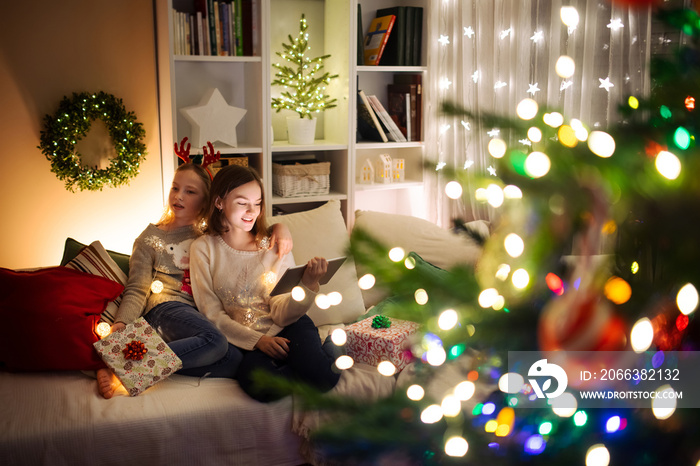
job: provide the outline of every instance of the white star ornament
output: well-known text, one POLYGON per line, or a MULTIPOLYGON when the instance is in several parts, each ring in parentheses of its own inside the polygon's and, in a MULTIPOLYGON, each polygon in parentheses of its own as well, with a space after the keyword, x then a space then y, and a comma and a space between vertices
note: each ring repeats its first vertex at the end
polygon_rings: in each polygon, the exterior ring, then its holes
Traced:
POLYGON ((236 127, 248 110, 228 105, 226 101, 219 90, 211 87, 204 95, 198 105, 185 107, 180 110, 185 118, 192 124, 192 144, 196 147, 202 147, 209 141, 213 143, 218 142, 234 147, 238 147, 236 127))

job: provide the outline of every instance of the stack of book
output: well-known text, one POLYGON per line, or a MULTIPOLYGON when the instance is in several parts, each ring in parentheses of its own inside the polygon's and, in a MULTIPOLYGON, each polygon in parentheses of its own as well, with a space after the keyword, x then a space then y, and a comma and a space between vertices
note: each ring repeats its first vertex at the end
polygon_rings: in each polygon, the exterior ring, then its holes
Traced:
POLYGON ((423 7, 396 6, 377 10, 376 17, 380 18, 388 16, 394 16, 395 20, 386 41, 385 47, 377 64, 384 66, 421 66, 422 31, 423 21, 423 7))
POLYGON ((387 93, 388 97, 388 106, 384 106, 375 95, 365 95, 363 90, 358 90, 358 140, 390 142, 409 142, 422 140, 422 75, 411 73, 396 73, 394 77, 394 83, 388 85, 387 93))
POLYGON ((194 0, 194 12, 180 12, 173 9, 174 53, 180 55, 233 56, 251 56, 256 55, 258 46, 256 39, 258 35, 255 30, 258 19, 259 10, 258 0, 230 0, 226 1, 204 0, 194 0))

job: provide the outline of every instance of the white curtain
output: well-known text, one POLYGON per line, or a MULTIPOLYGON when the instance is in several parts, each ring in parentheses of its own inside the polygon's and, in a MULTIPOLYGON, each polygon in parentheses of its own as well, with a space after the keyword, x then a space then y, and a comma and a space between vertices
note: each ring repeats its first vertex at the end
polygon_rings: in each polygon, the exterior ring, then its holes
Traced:
MULTIPOLYGON (((632 9, 601 0, 435 0, 431 22, 432 29, 429 60, 430 90, 432 100, 436 102, 452 101, 478 114, 485 112, 514 117, 517 103, 530 96, 542 106, 559 109, 567 121, 575 117, 592 129, 603 129, 619 120, 617 109, 630 95, 645 96, 649 90, 648 63, 649 59, 651 15, 649 9, 632 9), (555 74, 555 64, 562 54, 571 57, 576 65, 572 78, 564 79, 555 74), (579 20, 575 28, 569 28, 562 21, 560 12, 563 5, 576 8, 579 20)), ((494 163, 486 149, 488 142, 498 128, 485 127, 478 121, 441 115, 434 109, 435 121, 425 127, 431 132, 427 154, 429 159, 459 168, 467 166, 469 174, 493 176, 488 170, 494 163)), ((449 181, 439 170, 428 176, 428 210, 438 224, 448 226, 453 218, 491 220, 494 213, 473 199, 473 189, 467 186, 469 202, 451 200, 444 195, 444 184, 449 181)), ((517 140, 508 144, 520 144, 517 140)))

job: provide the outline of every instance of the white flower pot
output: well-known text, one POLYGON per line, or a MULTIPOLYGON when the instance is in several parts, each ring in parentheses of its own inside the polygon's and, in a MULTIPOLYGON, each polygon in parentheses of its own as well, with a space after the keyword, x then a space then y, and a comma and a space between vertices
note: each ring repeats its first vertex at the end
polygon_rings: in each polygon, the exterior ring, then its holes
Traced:
POLYGON ((296 145, 309 145, 313 144, 315 137, 316 119, 300 118, 297 116, 292 117, 287 117, 287 123, 288 143, 296 145))

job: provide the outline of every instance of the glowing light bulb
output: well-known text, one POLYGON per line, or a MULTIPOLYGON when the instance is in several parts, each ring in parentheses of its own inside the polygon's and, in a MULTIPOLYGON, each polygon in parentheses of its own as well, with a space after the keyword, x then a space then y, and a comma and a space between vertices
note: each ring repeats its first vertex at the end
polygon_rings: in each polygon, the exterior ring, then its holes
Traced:
POLYGON ((494 288, 484 289, 479 295, 478 300, 479 305, 483 308, 488 308, 492 306, 498 297, 499 295, 498 291, 494 288))
POLYGON ((504 241, 504 246, 506 251, 511 257, 516 258, 520 256, 524 251, 524 242, 520 236, 514 233, 509 233, 506 237, 504 241))
POLYGON ((376 282, 376 278, 371 274, 364 274, 358 281, 358 285, 360 289, 364 290, 368 290, 372 288, 375 284, 376 282))
POLYGON ((487 202, 492 206, 496 208, 501 206, 505 199, 503 191, 500 186, 495 184, 491 184, 486 188, 487 202))
POLYGON ((431 348, 426 352, 426 359, 429 364, 436 367, 442 365, 446 360, 446 352, 442 346, 435 346, 431 348))
POLYGON ((506 199, 522 199, 523 194, 521 190, 517 186, 513 185, 508 185, 503 188, 503 192, 506 199))
POLYGON ((448 456, 455 457, 461 457, 465 456, 468 450, 468 442, 462 437, 456 436, 448 439, 445 445, 445 452, 448 456))
POLYGON ((476 385, 471 381, 463 381, 458 384, 454 389, 454 393, 457 398, 463 401, 466 401, 472 398, 474 394, 476 389, 476 385))
POLYGON ((632 348, 636 353, 641 353, 647 350, 652 345, 654 333, 652 322, 647 318, 645 317, 638 320, 634 325, 631 332, 630 339, 632 348))
POLYGON ((463 191, 460 183, 456 181, 451 181, 446 184, 445 188, 445 192, 447 196, 451 199, 459 199, 461 196, 463 191))
POLYGON ((300 302, 304 300, 305 296, 305 292, 303 288, 299 286, 295 286, 291 291, 291 295, 292 299, 298 302, 300 302))
POLYGON ((549 127, 557 128, 563 124, 564 120, 563 115, 557 112, 552 112, 544 115, 543 120, 549 127))
POLYGON ((354 365, 354 362, 353 358, 347 355, 343 355, 339 357, 338 357, 335 362, 336 367, 341 370, 346 370, 350 368, 354 365))
POLYGON ((164 287, 163 283, 159 280, 154 280, 152 283, 150 288, 152 293, 157 294, 161 293, 163 291, 164 287))
POLYGON ((529 275, 526 270, 521 268, 513 272, 513 274, 511 278, 513 285, 516 289, 523 289, 527 287, 529 283, 529 275))
POLYGON ((570 417, 574 415, 577 410, 578 403, 575 397, 570 392, 566 392, 558 397, 552 399, 552 409, 554 413, 561 417, 570 417))
POLYGON ((436 404, 434 404, 425 408, 421 413, 421 421, 426 424, 432 424, 437 422, 441 420, 443 416, 442 410, 440 406, 436 404))
POLYGON ((541 141, 542 137, 542 133, 540 129, 536 127, 530 127, 528 130, 527 135, 528 139, 529 139, 533 142, 537 142, 541 141))
POLYGON ((487 147, 489 154, 495 158, 502 158, 506 151, 507 147, 505 141, 499 138, 492 138, 489 142, 487 147))
POLYGON ((588 147, 594 154, 600 157, 605 158, 612 156, 615 150, 615 142, 613 137, 607 133, 602 131, 592 131, 588 138, 588 147))
POLYGON ((333 343, 337 346, 341 346, 345 344, 347 341, 347 335, 346 333, 343 329, 339 328, 332 331, 331 335, 331 339, 333 343))
POLYGON ((441 405, 441 408, 443 412, 444 416, 450 417, 454 417, 458 415, 461 411, 461 402, 456 396, 452 395, 448 395, 443 398, 441 405))
POLYGON ((382 361, 378 364, 377 369, 377 371, 382 375, 389 377, 389 376, 393 376, 396 372, 396 368, 394 364, 389 361, 382 361))
POLYGON ((655 417, 661 420, 670 418, 676 410, 677 404, 677 400, 674 394, 673 388, 669 385, 663 385, 656 390, 658 395, 652 399, 652 411, 655 417))
POLYGON ((423 289, 419 289, 415 291, 414 296, 415 301, 420 305, 425 305, 428 301, 428 296, 427 292, 423 289))
POLYGON ((572 148, 576 146, 579 141, 576 136, 576 132, 571 126, 567 125, 563 125, 559 127, 557 134, 560 143, 566 147, 572 148))
POLYGON ((399 262, 403 260, 405 256, 405 252, 402 248, 398 247, 393 247, 389 252, 389 258, 394 262, 399 262))
POLYGON ((418 401, 422 399, 425 395, 425 391, 422 386, 415 384, 413 384, 407 388, 407 397, 412 400, 414 401, 418 401))
POLYGON ((500 264, 495 274, 495 277, 502 281, 505 281, 508 277, 510 273, 511 267, 507 264, 500 264))
POLYGON ((565 55, 561 55, 558 59, 555 65, 555 73, 562 78, 567 79, 574 75, 575 71, 575 64, 574 60, 570 57, 565 55))
POLYGON ((516 113, 518 117, 524 120, 529 120, 533 118, 537 115, 539 108, 537 103, 534 99, 526 98, 519 102, 516 108, 516 113))
POLYGON ((612 277, 606 281, 604 288, 604 294, 610 301, 616 304, 622 304, 626 302, 630 299, 632 292, 630 285, 623 279, 619 277, 612 277))
POLYGON ((656 156, 655 165, 661 175, 670 180, 675 180, 680 175, 681 169, 681 163, 677 156, 667 151, 660 151, 658 155, 656 156))
POLYGON ((96 326, 95 331, 100 338, 103 338, 110 334, 111 329, 111 325, 109 323, 105 322, 99 322, 96 326))
POLYGON ((441 313, 438 319, 438 326, 443 330, 449 330, 453 328, 457 324, 458 320, 458 315, 456 311, 452 309, 447 309, 441 313))
POLYGON ((525 172, 533 178, 539 178, 547 174, 551 167, 551 162, 548 156, 541 152, 536 151, 530 153, 525 160, 525 172))
POLYGON ((586 466, 608 466, 610 462, 610 456, 609 452, 606 447, 602 444, 595 444, 589 448, 586 454, 585 461, 586 466))
POLYGON ((523 388, 524 384, 524 379, 522 375, 514 372, 510 372, 502 375, 499 379, 498 384, 499 390, 505 393, 517 393, 523 388))
POLYGON ((692 284, 688 283, 681 288, 678 293, 676 298, 676 302, 679 309, 682 314, 688 315, 695 311, 698 305, 699 301, 699 296, 697 290, 692 284))
POLYGON ((569 6, 565 6, 560 9, 560 16, 562 21, 567 27, 572 28, 576 28, 579 22, 579 14, 575 7, 569 6))

